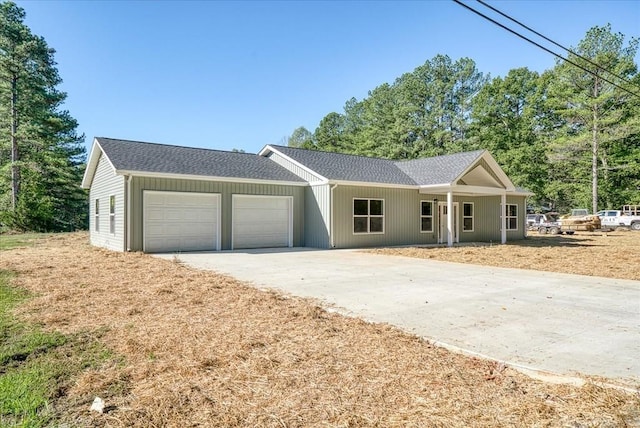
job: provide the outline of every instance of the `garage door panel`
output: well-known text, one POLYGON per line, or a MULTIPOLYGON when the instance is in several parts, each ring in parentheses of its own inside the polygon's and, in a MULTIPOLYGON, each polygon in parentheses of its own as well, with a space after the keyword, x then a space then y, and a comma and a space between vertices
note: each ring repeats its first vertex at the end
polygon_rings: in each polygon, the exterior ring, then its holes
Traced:
POLYGON ((292 198, 271 196, 267 197, 257 197, 238 195, 234 195, 232 219, 233 229, 233 248, 286 247, 292 245, 292 198))
POLYGON ((244 235, 256 235, 281 236, 286 239, 288 239, 288 223, 282 224, 271 224, 262 222, 260 225, 254 224, 250 224, 242 225, 241 230, 236 230, 236 234, 235 238, 244 235))
POLYGON ((200 251, 216 250, 219 246, 220 195, 215 194, 166 192, 144 191, 144 251, 149 252, 200 251))
POLYGON ((234 242, 234 248, 250 248, 273 247, 287 247, 289 244, 288 236, 283 236, 282 234, 264 233, 247 233, 239 236, 234 242))

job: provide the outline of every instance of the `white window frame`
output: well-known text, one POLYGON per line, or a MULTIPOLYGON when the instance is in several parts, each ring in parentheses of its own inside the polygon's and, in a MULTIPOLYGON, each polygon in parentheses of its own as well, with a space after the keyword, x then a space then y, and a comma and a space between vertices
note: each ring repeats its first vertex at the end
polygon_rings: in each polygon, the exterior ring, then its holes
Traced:
POLYGON ((109 233, 113 235, 117 234, 116 233, 116 196, 114 195, 110 195, 109 200, 109 233))
POLYGON ((463 233, 466 232, 474 232, 475 228, 475 218, 474 220, 475 212, 475 207, 474 202, 463 202, 462 205, 462 229, 463 233), (465 215, 465 205, 470 205, 471 207, 471 215, 469 216, 465 215), (471 220, 471 227, 470 229, 466 229, 465 224, 465 220, 468 218, 472 219, 471 220))
POLYGON ((505 204, 505 214, 504 212, 505 218, 506 230, 509 231, 517 231, 518 229, 518 205, 516 204, 505 204), (510 210, 509 208, 511 207, 515 207, 515 215, 509 215, 510 210), (511 219, 515 220, 515 228, 511 228, 510 225, 510 220, 513 220, 511 219))
POLYGON ((381 198, 366 198, 354 197, 352 200, 352 231, 353 235, 380 234, 385 234, 385 200, 381 198), (367 218, 367 232, 355 232, 355 218, 367 218), (360 214, 356 215, 355 212, 355 200, 362 201, 367 201, 367 215, 360 214), (382 205, 382 215, 371 215, 371 201, 380 201, 382 205), (372 218, 382 218, 382 231, 370 231, 371 221, 372 218))
POLYGON ((96 198, 94 202, 94 231, 96 232, 100 232, 100 207, 99 198, 96 198))
POLYGON ((420 203, 420 213, 419 211, 420 217, 420 233, 433 233, 434 227, 434 205, 433 201, 427 200, 421 200, 420 203), (425 218, 431 218, 431 229, 429 230, 423 230, 422 227, 422 220, 425 218), (423 203, 427 203, 431 205, 431 215, 423 215, 422 205, 423 203))

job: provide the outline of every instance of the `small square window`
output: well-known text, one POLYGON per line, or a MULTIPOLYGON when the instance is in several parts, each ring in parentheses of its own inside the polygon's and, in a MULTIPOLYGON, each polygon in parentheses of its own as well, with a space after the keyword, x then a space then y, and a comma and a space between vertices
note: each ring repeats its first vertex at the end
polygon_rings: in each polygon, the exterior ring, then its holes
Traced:
POLYGON ((366 200, 357 199, 355 200, 354 201, 354 215, 365 215, 365 216, 369 214, 368 209, 369 211, 368 202, 370 201, 366 200))
POLYGON ((368 230, 372 233, 382 233, 383 231, 383 218, 381 217, 371 217, 370 220, 370 230, 368 230))
POLYGON ((376 215, 380 216, 383 214, 382 209, 382 200, 370 200, 370 210, 369 214, 372 215, 376 215))
POLYGON ((368 222, 367 217, 355 217, 354 220, 354 233, 367 233, 367 226, 368 222))

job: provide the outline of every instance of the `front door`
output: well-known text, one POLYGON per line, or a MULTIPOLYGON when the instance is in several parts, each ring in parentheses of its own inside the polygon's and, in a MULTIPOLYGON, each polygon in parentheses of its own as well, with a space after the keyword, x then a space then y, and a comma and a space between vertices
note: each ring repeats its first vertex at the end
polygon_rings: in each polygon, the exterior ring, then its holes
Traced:
MULTIPOLYGON (((447 243, 448 241, 447 216, 448 212, 448 208, 446 202, 438 202, 438 228, 439 232, 438 237, 438 243, 447 243)), ((453 242, 459 242, 458 212, 458 204, 456 201, 453 205, 453 242)))

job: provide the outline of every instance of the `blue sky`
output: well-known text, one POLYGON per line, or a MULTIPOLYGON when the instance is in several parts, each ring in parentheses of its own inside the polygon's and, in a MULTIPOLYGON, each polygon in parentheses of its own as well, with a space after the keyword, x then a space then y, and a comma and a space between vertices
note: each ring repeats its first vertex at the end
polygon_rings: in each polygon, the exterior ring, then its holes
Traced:
MULTIPOLYGON (((341 112, 349 97, 364 98, 370 90, 411 70, 440 53, 455 59, 467 56, 475 61, 479 70, 494 76, 505 75, 510 69, 524 67, 541 72, 554 66, 554 57, 488 22, 451 1, 283 1, 279 2, 163 1, 17 1, 27 13, 26 24, 56 50, 56 62, 68 97, 65 107, 79 121, 79 132, 86 134, 88 145, 94 136, 99 136, 228 150, 235 148, 257 153, 265 144, 280 143, 300 125, 313 132, 322 118, 331 111, 341 112)), ((486 1, 490 4, 565 46, 576 46, 590 27, 611 23, 613 31, 636 37, 640 37, 640 1, 622 0, 486 1)), ((480 10, 480 3, 465 1, 480 10)))

